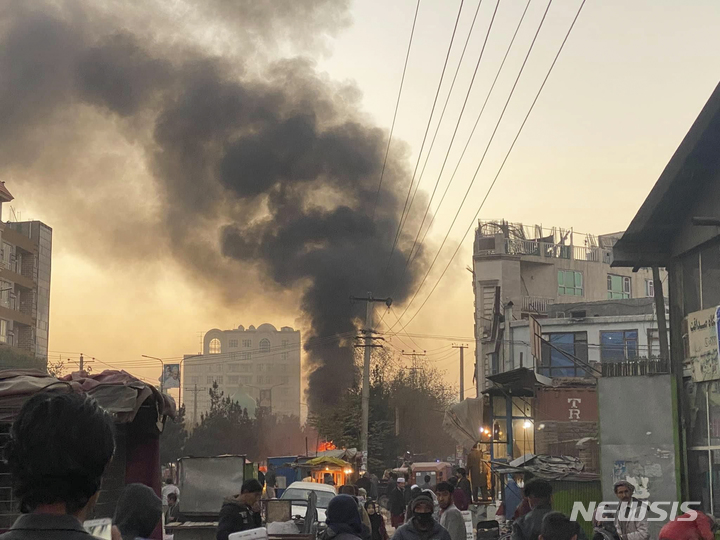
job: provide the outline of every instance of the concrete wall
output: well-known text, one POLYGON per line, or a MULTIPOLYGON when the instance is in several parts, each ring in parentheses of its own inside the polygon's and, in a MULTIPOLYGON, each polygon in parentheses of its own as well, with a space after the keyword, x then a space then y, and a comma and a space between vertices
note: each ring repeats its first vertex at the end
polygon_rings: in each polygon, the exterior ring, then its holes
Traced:
MULTIPOLYGON (((580 320, 562 318, 558 319, 541 319, 543 334, 569 332, 587 332, 588 352, 588 362, 600 362, 601 357, 600 344, 600 334, 605 331, 638 330, 638 349, 641 355, 646 355, 648 350, 648 329, 657 329, 657 322, 654 315, 637 315, 635 316, 596 317, 590 317, 580 320)), ((511 325, 511 338, 512 364, 515 368, 524 367, 533 368, 534 364, 530 352, 529 322, 525 321, 514 321, 511 325)))
MULTIPOLYGON (((599 402, 601 467, 603 498, 607 501, 616 500, 612 485, 619 480, 627 480, 638 486, 635 495, 639 498, 651 501, 677 501, 679 496, 676 472, 676 453, 673 394, 670 375, 605 378, 598 379, 598 398, 599 402)), ((663 523, 653 522, 650 530, 651 538, 656 537, 663 523)))

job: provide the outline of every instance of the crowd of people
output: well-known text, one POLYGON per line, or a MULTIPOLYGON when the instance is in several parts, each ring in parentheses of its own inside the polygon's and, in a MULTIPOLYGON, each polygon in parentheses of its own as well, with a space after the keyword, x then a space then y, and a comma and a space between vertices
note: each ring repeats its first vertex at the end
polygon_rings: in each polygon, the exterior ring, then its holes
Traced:
MULTIPOLYGON (((12 478, 14 496, 19 502, 21 514, 8 532, 0 536, 0 540, 29 540, 39 538, 54 540, 89 540, 89 535, 83 526, 97 502, 102 478, 115 452, 114 424, 110 415, 91 398, 83 394, 39 393, 26 401, 11 428, 5 455, 12 478)), ((468 537, 465 517, 462 513, 475 498, 467 472, 459 468, 456 476, 433 485, 432 476, 425 476, 421 485, 408 486, 405 477, 390 475, 388 497, 392 540, 464 540, 468 537)), ((326 529, 321 540, 390 540, 387 524, 373 495, 377 496, 377 487, 366 474, 353 485, 344 485, 330 502, 326 514, 326 529)), ((525 482, 521 499, 503 502, 513 506, 512 540, 586 540, 585 533, 578 523, 552 508, 552 485, 542 478, 525 482)), ((141 484, 127 484, 118 501, 110 528, 113 540, 135 540, 148 538, 159 528, 164 512, 167 523, 177 520, 179 489, 169 480, 159 496, 149 487, 141 484)), ((276 487, 272 468, 265 477, 265 486, 254 478, 242 483, 239 494, 226 498, 220 511, 216 540, 228 540, 229 534, 262 526, 259 505, 263 492, 276 487)), ((623 519, 618 512, 612 520, 595 515, 593 540, 649 540, 647 517, 636 519, 623 519)), ((658 540, 713 540, 716 529, 715 520, 696 509, 696 519, 688 519, 689 513, 666 524, 660 532, 658 540)), ((634 485, 620 480, 613 487, 619 502, 636 507, 647 504, 634 498, 634 485)), ((516 479, 510 481, 519 489, 516 479)))

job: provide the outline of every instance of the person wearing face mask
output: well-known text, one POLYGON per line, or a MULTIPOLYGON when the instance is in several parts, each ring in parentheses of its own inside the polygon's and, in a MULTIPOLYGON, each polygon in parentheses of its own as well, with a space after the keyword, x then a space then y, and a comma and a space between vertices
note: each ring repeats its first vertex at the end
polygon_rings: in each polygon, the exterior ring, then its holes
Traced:
POLYGON ((371 523, 371 540, 388 540, 388 535, 385 524, 385 520, 381 514, 378 506, 372 501, 365 502, 365 508, 371 523))
POLYGON ((412 517, 408 522, 397 529, 392 540, 452 540, 448 531, 435 520, 433 516, 434 506, 433 501, 428 495, 422 494, 411 501, 410 505, 412 517))

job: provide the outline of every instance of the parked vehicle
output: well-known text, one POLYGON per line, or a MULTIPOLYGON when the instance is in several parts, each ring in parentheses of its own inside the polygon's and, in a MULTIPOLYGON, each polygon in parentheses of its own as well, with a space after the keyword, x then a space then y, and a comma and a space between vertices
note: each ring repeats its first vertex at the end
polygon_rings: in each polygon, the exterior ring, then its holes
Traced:
POLYGON ((318 522, 324 523, 326 518, 326 512, 330 501, 336 494, 335 488, 329 485, 313 482, 294 482, 285 490, 280 498, 282 500, 292 500, 292 516, 300 515, 304 516, 306 511, 308 498, 311 492, 315 492, 317 499, 318 522))

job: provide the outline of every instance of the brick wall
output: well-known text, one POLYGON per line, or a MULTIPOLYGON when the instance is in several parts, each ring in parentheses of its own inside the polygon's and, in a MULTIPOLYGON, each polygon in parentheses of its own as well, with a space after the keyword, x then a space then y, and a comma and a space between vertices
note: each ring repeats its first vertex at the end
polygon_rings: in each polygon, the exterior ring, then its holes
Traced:
POLYGON ((535 441, 536 454, 559 455, 566 455, 576 457, 582 460, 588 472, 599 472, 599 456, 597 441, 590 441, 580 446, 576 443, 581 439, 588 437, 598 437, 598 422, 571 422, 545 421, 536 425, 535 441))

